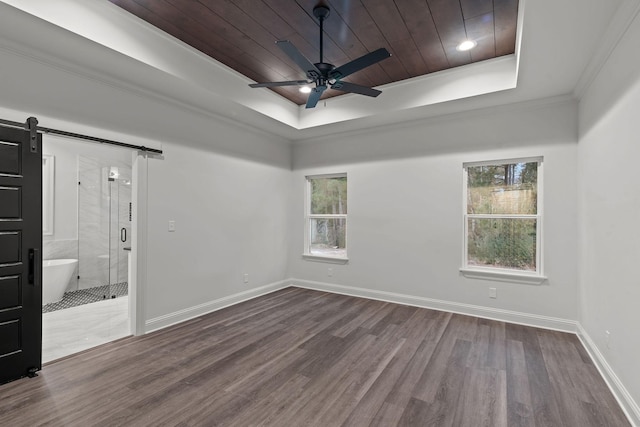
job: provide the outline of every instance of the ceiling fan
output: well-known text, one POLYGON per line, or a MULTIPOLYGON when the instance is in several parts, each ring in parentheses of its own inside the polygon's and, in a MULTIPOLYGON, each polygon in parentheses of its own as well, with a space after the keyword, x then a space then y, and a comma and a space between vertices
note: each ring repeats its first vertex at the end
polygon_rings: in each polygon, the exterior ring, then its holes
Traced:
POLYGON ((302 86, 315 83, 315 87, 311 91, 306 103, 306 108, 315 108, 323 92, 329 88, 345 92, 359 94, 376 98, 382 91, 371 88, 343 81, 342 79, 352 74, 387 58, 392 56, 384 47, 364 55, 337 68, 332 64, 323 62, 323 22, 329 16, 330 8, 321 2, 313 10, 314 16, 319 20, 320 28, 320 61, 312 64, 289 40, 277 41, 278 47, 305 72, 307 80, 298 80, 249 84, 253 88, 285 86, 302 86))

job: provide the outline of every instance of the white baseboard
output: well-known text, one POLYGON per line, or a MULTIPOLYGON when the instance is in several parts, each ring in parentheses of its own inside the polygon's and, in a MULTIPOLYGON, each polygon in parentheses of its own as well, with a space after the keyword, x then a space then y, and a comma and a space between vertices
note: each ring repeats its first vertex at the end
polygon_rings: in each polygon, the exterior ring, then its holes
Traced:
POLYGON ((597 368, 631 423, 635 427, 640 427, 640 407, 634 400, 623 384, 617 376, 600 351, 594 342, 579 322, 578 325, 578 337, 589 354, 593 362, 597 368))
POLYGON ((538 315, 435 299, 369 289, 291 278, 228 296, 192 307, 148 320, 145 324, 145 332, 151 332, 254 298, 291 286, 365 298, 449 312, 553 330, 576 333, 603 378, 611 390, 633 427, 640 427, 640 408, 623 385, 595 344, 579 322, 571 320, 538 315))
POLYGON ((455 313, 489 319, 559 331, 577 333, 577 322, 572 320, 551 317, 480 306, 434 299, 390 292, 311 281, 295 279, 288 280, 293 286, 377 300, 455 313))
POLYGON ((407 305, 444 311, 541 328, 576 333, 577 329, 577 322, 570 320, 473 305, 402 294, 305 280, 291 278, 214 300, 188 308, 150 319, 145 322, 145 333, 154 331, 263 295, 291 286, 335 293, 407 305))
POLYGON ((289 279, 288 283, 297 287, 353 296, 450 312, 501 321, 572 333, 576 333, 629 420, 634 427, 640 427, 640 409, 581 325, 576 321, 492 308, 395 293, 319 282, 295 279, 289 279))
POLYGON ((150 319, 145 322, 145 333, 151 332, 218 310, 248 300, 279 290, 290 286, 290 281, 286 280, 273 283, 234 294, 171 313, 150 319))

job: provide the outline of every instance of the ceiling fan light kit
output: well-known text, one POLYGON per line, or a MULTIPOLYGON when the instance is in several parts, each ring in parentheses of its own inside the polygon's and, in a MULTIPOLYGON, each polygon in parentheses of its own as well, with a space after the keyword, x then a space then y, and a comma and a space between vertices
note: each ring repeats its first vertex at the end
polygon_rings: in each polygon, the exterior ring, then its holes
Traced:
POLYGON ((323 23, 330 13, 330 8, 321 2, 313 10, 313 14, 319 20, 320 34, 319 46, 320 56, 319 62, 313 64, 288 40, 276 41, 277 46, 305 73, 307 80, 298 80, 249 84, 253 88, 288 86, 307 86, 315 83, 315 87, 310 87, 310 93, 306 103, 306 108, 314 108, 325 90, 331 89, 373 97, 377 97, 382 91, 368 87, 342 81, 342 79, 354 73, 392 56, 384 47, 368 53, 339 67, 323 62, 323 23))
POLYGON ((465 40, 456 46, 456 50, 462 52, 468 51, 476 47, 477 46, 477 42, 473 40, 465 40))

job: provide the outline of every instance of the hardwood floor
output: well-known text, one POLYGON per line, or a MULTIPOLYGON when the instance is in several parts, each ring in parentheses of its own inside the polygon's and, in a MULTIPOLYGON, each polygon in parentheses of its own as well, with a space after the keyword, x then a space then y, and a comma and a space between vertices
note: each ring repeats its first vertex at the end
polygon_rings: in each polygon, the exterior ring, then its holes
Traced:
POLYGON ((442 312, 296 288, 288 288, 151 334, 126 338, 44 366, 38 378, 22 380, 0 386, 0 425, 5 426, 300 426, 580 426, 629 426, 628 421, 575 335, 442 312))

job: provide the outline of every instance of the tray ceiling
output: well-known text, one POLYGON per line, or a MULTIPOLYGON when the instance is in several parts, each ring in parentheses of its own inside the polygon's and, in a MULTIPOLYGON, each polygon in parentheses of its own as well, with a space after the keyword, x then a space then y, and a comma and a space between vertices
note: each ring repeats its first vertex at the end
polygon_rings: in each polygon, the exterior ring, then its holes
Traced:
MULTIPOLYGON (((467 64, 514 53, 519 0, 396 0, 324 1, 331 9, 331 14, 325 22, 324 61, 338 66, 381 47, 392 53, 392 57, 352 75, 344 80, 361 85, 375 87, 467 64), (466 38, 477 42, 477 47, 467 52, 456 51, 456 46, 466 38)), ((319 60, 319 25, 312 12, 318 0, 108 0, 113 3, 256 82, 304 79, 304 74, 275 44, 275 40, 290 40, 312 63, 319 60)), ((306 102, 307 95, 300 93, 296 87, 280 87, 271 89, 300 106, 306 102)), ((322 99, 343 93, 328 89, 322 99)))

